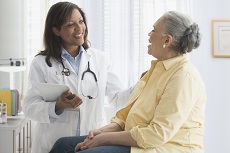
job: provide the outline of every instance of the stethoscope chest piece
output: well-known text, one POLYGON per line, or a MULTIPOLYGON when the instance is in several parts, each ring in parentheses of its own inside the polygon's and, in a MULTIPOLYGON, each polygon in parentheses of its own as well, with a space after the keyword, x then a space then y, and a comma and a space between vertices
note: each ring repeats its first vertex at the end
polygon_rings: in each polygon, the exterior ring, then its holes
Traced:
POLYGON ((69 69, 64 67, 62 71, 62 75, 69 76, 70 74, 70 70, 69 69))

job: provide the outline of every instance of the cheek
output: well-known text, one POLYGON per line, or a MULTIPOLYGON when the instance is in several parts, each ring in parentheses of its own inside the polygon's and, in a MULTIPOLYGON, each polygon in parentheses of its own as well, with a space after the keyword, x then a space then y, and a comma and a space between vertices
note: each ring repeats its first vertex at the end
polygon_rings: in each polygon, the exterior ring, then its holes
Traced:
POLYGON ((152 41, 151 45, 151 49, 154 50, 156 50, 157 44, 157 42, 156 41, 152 41))
POLYGON ((84 34, 86 30, 86 26, 84 25, 83 24, 82 29, 84 32, 84 34))
POLYGON ((66 40, 70 38, 72 34, 72 32, 68 31, 66 31, 62 33, 61 38, 64 40, 66 40))

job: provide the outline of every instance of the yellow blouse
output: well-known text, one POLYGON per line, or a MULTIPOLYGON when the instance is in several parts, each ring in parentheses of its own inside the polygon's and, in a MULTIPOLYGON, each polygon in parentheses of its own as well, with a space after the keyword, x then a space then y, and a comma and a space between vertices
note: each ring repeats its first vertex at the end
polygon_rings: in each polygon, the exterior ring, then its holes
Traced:
POLYGON ((140 148, 135 147, 131 147, 131 153, 199 153, 203 152, 203 137, 204 133, 205 111, 206 93, 204 84, 199 73, 189 60, 187 54, 186 54, 164 61, 152 61, 150 70, 138 82, 133 92, 129 98, 127 106, 117 112, 115 117, 112 118, 111 122, 115 122, 121 126, 125 131, 129 130, 133 138, 137 143, 140 148))

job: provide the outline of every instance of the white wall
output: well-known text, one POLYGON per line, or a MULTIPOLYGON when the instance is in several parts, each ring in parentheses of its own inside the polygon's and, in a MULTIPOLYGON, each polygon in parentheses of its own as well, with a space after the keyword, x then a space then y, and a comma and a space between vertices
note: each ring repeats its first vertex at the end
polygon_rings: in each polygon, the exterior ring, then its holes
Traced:
POLYGON ((196 50, 194 50, 191 56, 193 63, 197 66, 201 73, 205 82, 207 90, 208 98, 206 109, 206 127, 204 143, 205 147, 205 153, 230 153, 230 89, 230 58, 213 58, 211 52, 212 54, 212 34, 211 21, 214 19, 221 19, 230 20, 230 10, 229 8, 230 4, 230 0, 194 0, 194 20, 199 24, 202 35, 202 39, 201 46, 196 50))
MULTIPOLYGON (((17 58, 22 58, 23 50, 23 28, 22 24, 23 19, 23 15, 22 11, 23 7, 23 1, 13 0, 1 0, 0 3, 0 26, 1 24, 0 33, 0 59, 7 59, 11 58, 13 59, 17 58)), ((9 74, 4 72, 0 72, 0 88, 3 87, 9 87, 9 74)), ((19 88, 21 81, 17 79, 22 75, 18 72, 16 72, 15 75, 16 80, 15 81, 15 85, 18 89, 19 88)))
POLYGON ((79 6, 82 8, 86 15, 88 28, 89 33, 88 38, 90 42, 92 47, 101 50, 103 49, 103 25, 101 24, 103 24, 102 20, 103 20, 102 14, 101 16, 103 10, 101 9, 102 7, 102 0, 98 0, 94 1, 90 0, 84 0, 82 6, 79 6))
POLYGON ((21 21, 22 13, 22 9, 21 4, 23 3, 17 0, 1 0, 0 5, 0 19, 1 24, 0 33, 1 33, 0 38, 1 45, 0 46, 0 58, 7 58, 11 57, 13 58, 17 58, 20 56, 21 56, 23 40, 22 37, 23 30, 22 32, 22 19, 21 21))

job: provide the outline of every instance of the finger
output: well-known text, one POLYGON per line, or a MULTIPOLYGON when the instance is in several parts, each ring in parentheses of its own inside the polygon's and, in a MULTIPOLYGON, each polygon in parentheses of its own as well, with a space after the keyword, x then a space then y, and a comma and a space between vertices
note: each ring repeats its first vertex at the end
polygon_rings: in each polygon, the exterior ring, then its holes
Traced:
POLYGON ((66 97, 67 96, 73 94, 69 91, 71 90, 69 90, 63 93, 61 94, 66 97))
POLYGON ((69 90, 65 92, 60 95, 59 100, 65 103, 68 103, 68 99, 69 101, 68 97, 70 96, 71 98, 72 92, 71 94, 70 90, 69 90))
POLYGON ((97 130, 95 135, 101 134, 101 131, 99 130, 97 130))
POLYGON ((90 131, 88 137, 90 139, 92 139, 94 136, 94 132, 92 131, 90 131))
POLYGON ((82 99, 76 96, 74 100, 79 103, 83 102, 82 101, 82 99))
POLYGON ((73 94, 70 96, 74 98, 68 100, 68 103, 72 105, 72 106, 76 106, 77 103, 79 105, 82 104, 82 99, 78 98, 80 97, 74 96, 77 94, 73 94))
POLYGON ((60 95, 59 98, 60 101, 64 101, 66 96, 68 95, 70 91, 69 90, 65 92, 60 95))
POLYGON ((76 108, 80 105, 76 102, 74 102, 72 105, 73 108, 76 108))
POLYGON ((89 149, 85 146, 83 146, 79 149, 84 150, 89 149))
POLYGON ((69 94, 66 98, 69 100, 73 99, 74 97, 74 95, 73 94, 69 94))
POLYGON ((80 145, 78 145, 80 144, 76 145, 75 149, 74 147, 74 152, 76 152, 80 149, 80 145))
POLYGON ((80 105, 76 104, 76 105, 72 107, 75 108, 76 108, 80 105))
POLYGON ((78 100, 78 106, 82 104, 83 103, 81 99, 79 102, 78 100))
POLYGON ((77 107, 82 104, 82 100, 81 99, 79 100, 74 102, 74 107, 77 107))

